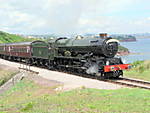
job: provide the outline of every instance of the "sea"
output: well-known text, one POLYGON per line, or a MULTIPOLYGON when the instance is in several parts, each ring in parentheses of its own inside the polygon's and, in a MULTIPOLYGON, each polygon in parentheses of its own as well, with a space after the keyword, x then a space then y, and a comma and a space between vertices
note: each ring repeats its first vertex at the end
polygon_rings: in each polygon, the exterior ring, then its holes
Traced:
POLYGON ((136 61, 149 60, 150 60, 150 38, 140 38, 142 39, 137 39, 137 41, 133 42, 120 42, 120 46, 121 45, 127 48, 128 48, 131 54, 125 56, 121 56, 122 59, 124 63, 132 63, 136 61))

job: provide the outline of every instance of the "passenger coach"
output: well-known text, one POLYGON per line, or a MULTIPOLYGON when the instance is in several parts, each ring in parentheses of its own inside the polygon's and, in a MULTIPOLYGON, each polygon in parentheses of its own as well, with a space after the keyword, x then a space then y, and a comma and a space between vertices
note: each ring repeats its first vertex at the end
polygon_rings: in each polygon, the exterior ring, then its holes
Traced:
POLYGON ((31 42, 26 42, 12 43, 0 44, 0 56, 5 59, 20 61, 27 59, 27 60, 31 62, 32 61, 34 61, 34 59, 39 59, 41 58, 48 59, 48 45, 43 41, 35 41, 31 42))

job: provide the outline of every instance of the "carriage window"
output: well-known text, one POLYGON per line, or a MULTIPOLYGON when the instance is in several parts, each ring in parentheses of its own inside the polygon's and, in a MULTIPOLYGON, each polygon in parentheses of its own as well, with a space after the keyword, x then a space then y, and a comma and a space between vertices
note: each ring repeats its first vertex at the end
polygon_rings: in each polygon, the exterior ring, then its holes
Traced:
POLYGON ((9 49, 9 53, 11 49, 9 45, 8 51, 9 49))

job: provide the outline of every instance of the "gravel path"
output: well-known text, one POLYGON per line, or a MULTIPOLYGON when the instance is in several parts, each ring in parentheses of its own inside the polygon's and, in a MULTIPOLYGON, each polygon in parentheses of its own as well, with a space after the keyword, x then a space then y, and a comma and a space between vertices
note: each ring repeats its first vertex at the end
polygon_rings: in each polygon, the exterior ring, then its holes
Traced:
MULTIPOLYGON (((122 88, 122 86, 118 85, 105 82, 97 80, 81 77, 70 74, 63 73, 54 71, 46 70, 48 69, 43 69, 36 67, 31 67, 31 70, 38 72, 39 72, 39 76, 43 77, 43 78, 59 82, 63 84, 64 85, 60 87, 55 90, 69 90, 77 88, 85 87, 88 88, 105 89, 115 89, 122 88)), ((3 64, 13 67, 18 67, 21 65, 18 63, 16 63, 1 59, 0 58, 0 63, 3 64)))

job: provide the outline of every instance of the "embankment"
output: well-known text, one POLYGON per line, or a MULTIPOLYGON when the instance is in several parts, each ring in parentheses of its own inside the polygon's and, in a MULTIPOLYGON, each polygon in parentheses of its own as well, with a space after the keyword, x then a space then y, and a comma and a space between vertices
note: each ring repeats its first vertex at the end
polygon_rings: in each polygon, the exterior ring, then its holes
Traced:
POLYGON ((2 85, 10 79, 20 71, 17 69, 18 68, 8 66, 1 64, 0 65, 0 87, 2 85))
POLYGON ((21 72, 19 73, 18 73, 15 75, 1 86, 0 89, 0 94, 4 93, 6 91, 16 84, 18 82, 21 80, 22 80, 22 79, 25 75, 25 73, 21 72))

